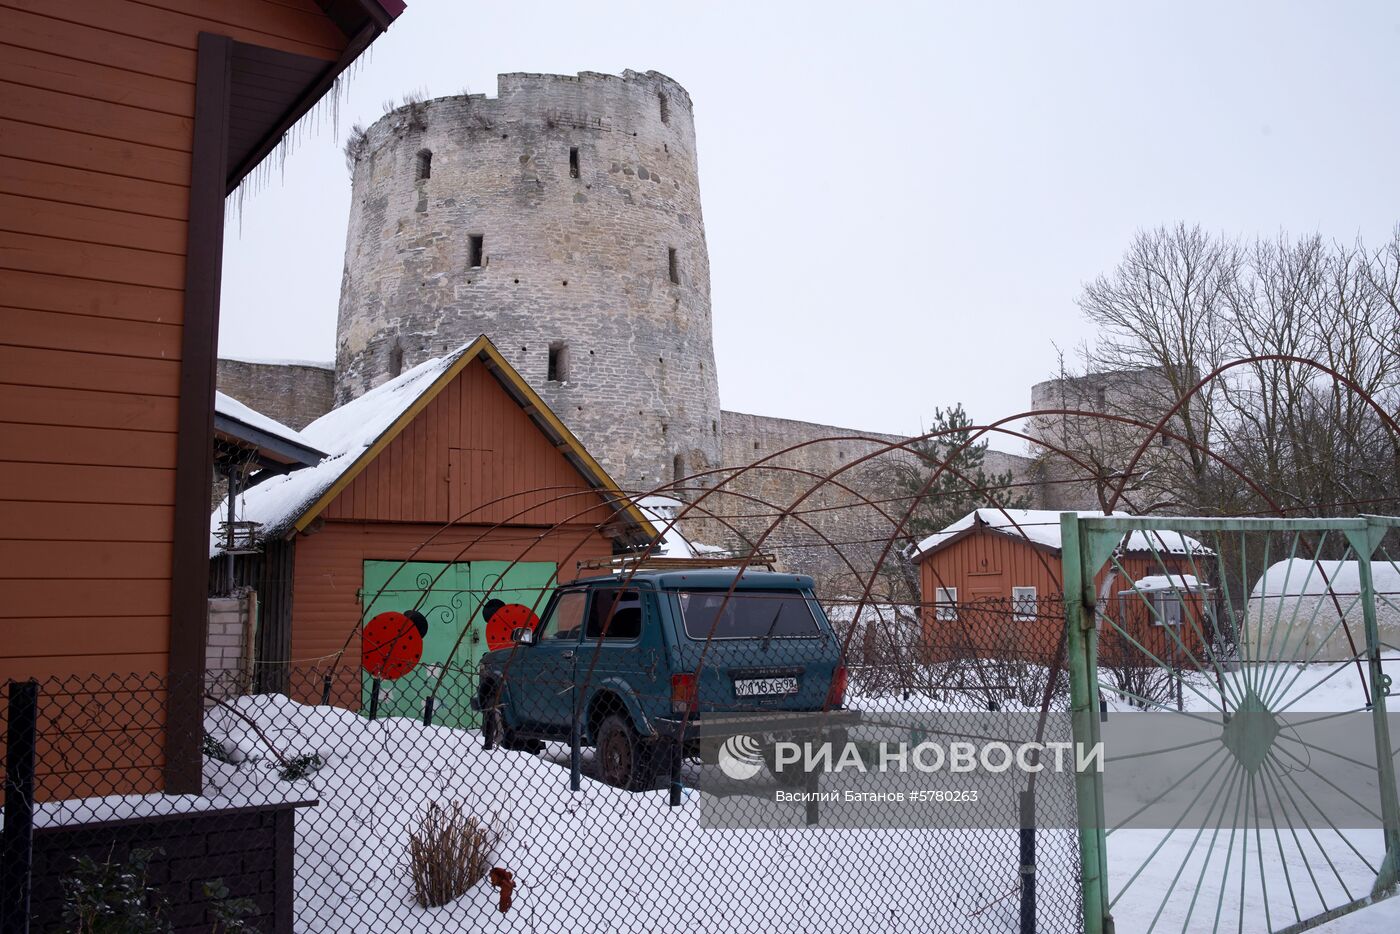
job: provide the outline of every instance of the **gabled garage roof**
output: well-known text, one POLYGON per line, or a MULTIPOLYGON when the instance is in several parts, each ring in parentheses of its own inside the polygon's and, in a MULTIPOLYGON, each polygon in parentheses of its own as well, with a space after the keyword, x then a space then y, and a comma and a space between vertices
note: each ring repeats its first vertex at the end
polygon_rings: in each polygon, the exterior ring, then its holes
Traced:
MULTIPOLYGON (((481 363, 559 452, 617 513, 616 537, 630 545, 648 544, 659 532, 639 509, 484 335, 449 355, 429 360, 317 419, 302 430, 301 436, 328 455, 317 464, 258 484, 245 492, 235 518, 261 523, 260 539, 284 537, 307 528, 327 507, 433 400, 468 364, 481 363)), ((219 553, 218 525, 225 517, 227 501, 211 516, 211 553, 219 553)))

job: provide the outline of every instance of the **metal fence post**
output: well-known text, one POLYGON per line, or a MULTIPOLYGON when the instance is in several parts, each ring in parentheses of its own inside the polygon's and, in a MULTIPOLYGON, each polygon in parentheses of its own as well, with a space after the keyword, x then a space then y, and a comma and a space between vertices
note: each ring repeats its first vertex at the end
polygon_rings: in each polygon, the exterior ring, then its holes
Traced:
POLYGON ((377 716, 380 699, 381 687, 381 679, 376 677, 372 679, 371 686, 371 692, 368 716, 369 720, 375 720, 377 716))
POLYGON ((1381 660, 1381 641, 1379 636, 1371 558, 1389 526, 1368 518, 1368 528, 1362 534, 1348 536, 1357 555, 1369 680, 1371 685, 1372 721, 1376 749, 1382 820, 1386 853, 1373 890, 1373 895, 1394 888, 1400 875, 1400 805, 1397 801, 1396 778, 1387 714, 1387 700, 1390 693, 1390 678, 1383 671, 1381 660))
POLYGON ((1035 826, 1035 800, 1033 791, 1028 790, 1020 793, 1019 800, 1020 832, 1020 875, 1021 881, 1020 904, 1020 934, 1036 934, 1036 849, 1035 826))
POLYGON ((576 709, 572 718, 570 734, 570 790, 575 791, 581 790, 581 736, 580 715, 576 709))
POLYGON ((32 856, 34 787, 38 684, 34 681, 10 683, 8 695, 8 720, 3 841, 3 903, 0 907, 3 917, 5 934, 27 934, 29 927, 32 856))
MULTIPOLYGON (((1082 539, 1078 515, 1064 512, 1061 517, 1064 601, 1067 631, 1067 658, 1070 675, 1070 700, 1073 737, 1076 744, 1092 747, 1099 739, 1098 695, 1096 669, 1097 646, 1094 613, 1093 575, 1097 569, 1089 566, 1087 542, 1082 539)), ((1108 910, 1106 883, 1106 837, 1103 816, 1101 776, 1096 772, 1076 771, 1075 781, 1081 865, 1081 894, 1084 931, 1088 934, 1111 934, 1113 927, 1108 910)))

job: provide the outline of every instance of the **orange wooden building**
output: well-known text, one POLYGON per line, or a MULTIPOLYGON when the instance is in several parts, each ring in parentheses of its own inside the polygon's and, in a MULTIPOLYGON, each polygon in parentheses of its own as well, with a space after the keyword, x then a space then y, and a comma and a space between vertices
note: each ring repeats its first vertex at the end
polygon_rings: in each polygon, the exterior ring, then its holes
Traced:
MULTIPOLYGON (((1059 511, 980 508, 919 543, 912 557, 919 564, 925 636, 929 655, 937 660, 967 655, 1014 657, 1048 661, 1057 650, 1064 624, 1059 511)), ((1179 533, 1154 533, 1150 541, 1141 533, 1133 533, 1095 578, 1101 609, 1146 650, 1166 661, 1189 650, 1199 656, 1202 634, 1209 640, 1213 634, 1207 584, 1197 578, 1210 570, 1202 562, 1214 554, 1202 544, 1179 533)), ((1108 663, 1138 655, 1133 646, 1110 626, 1102 626, 1099 655, 1108 663)))
MULTIPOLYGON (((575 578, 579 562, 609 558, 617 549, 650 543, 657 531, 485 336, 449 355, 420 365, 306 426, 301 435, 329 455, 322 463, 253 485, 234 506, 235 521, 255 523, 259 554, 242 556, 240 578, 258 589, 261 615, 255 661, 261 687, 306 695, 309 671, 334 671, 337 701, 354 705, 361 692, 359 625, 381 611, 418 607, 430 620, 422 663, 472 670, 486 643, 480 609, 488 598, 540 608, 555 584, 575 578)), ((210 554, 218 561, 227 503, 213 517, 210 554)))
MULTIPOLYGON (((0 14, 0 434, 0 679, 151 672, 170 685, 164 718, 145 721, 153 754, 122 778, 120 790, 200 791, 200 680, 204 660, 212 425, 225 199, 403 9, 402 0, 64 0, 3 0, 0 14)), ((115 721, 88 725, 93 742, 132 742, 115 721)), ((104 790, 94 771, 93 784, 68 786, 104 790)))

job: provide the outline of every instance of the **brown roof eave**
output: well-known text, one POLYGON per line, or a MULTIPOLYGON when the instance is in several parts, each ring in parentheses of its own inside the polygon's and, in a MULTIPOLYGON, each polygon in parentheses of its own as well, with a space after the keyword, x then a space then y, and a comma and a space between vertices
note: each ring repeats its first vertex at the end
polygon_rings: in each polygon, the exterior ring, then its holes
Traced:
POLYGON ((239 163, 231 166, 226 182, 226 194, 235 191, 246 176, 271 153, 289 130, 333 87, 336 80, 389 26, 406 9, 402 0, 348 0, 348 2, 321 2, 322 11, 349 37, 349 42, 339 57, 312 79, 304 90, 239 163), (358 16, 350 15, 351 8, 359 12, 358 16))

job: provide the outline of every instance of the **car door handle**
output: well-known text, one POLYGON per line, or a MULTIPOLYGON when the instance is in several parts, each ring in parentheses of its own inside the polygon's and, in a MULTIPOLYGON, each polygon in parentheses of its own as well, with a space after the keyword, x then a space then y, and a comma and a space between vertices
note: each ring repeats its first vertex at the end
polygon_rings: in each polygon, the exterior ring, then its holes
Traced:
POLYGON ((571 659, 575 657, 575 652, 571 650, 560 652, 560 657, 564 659, 571 659))

